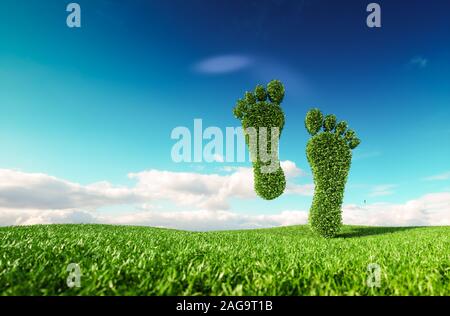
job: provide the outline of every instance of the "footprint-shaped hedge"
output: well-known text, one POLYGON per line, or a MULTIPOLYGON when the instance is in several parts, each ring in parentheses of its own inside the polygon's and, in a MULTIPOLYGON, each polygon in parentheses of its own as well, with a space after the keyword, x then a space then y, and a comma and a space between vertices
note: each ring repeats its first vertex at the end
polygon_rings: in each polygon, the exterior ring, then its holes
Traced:
POLYGON ((334 237, 339 232, 342 221, 342 212, 341 210, 346 182, 351 165, 352 149, 356 148, 360 143, 354 131, 349 129, 347 124, 344 120, 338 123, 335 115, 328 115, 324 117, 321 111, 317 109, 312 109, 307 114, 305 120, 305 127, 312 136, 308 142, 306 150, 307 154, 307 158, 312 170, 315 186, 315 191, 309 217, 312 229, 324 237, 334 237))
POLYGON ((235 117, 241 120, 253 165, 254 177, 254 185, 256 193, 264 199, 269 200, 275 199, 283 193, 286 186, 286 181, 284 173, 280 165, 278 154, 278 143, 285 121, 285 117, 280 105, 284 97, 284 87, 281 82, 277 80, 273 80, 268 84, 266 89, 260 85, 256 86, 254 92, 247 92, 244 98, 238 101, 233 111, 235 117), (252 130, 255 132, 253 136, 249 131, 252 130))

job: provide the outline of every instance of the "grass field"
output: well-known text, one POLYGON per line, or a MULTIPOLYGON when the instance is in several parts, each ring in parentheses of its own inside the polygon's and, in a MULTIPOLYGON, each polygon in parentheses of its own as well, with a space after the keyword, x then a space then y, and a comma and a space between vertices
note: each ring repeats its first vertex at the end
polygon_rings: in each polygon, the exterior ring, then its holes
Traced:
POLYGON ((154 228, 95 225, 50 225, 46 226, 10 227, 0 228, 0 295, 450 295, 450 227, 402 228, 345 227, 338 238, 326 240, 312 234, 308 226, 300 226, 255 230, 197 233, 154 228), (82 271, 81 287, 69 288, 66 283, 69 274, 66 270, 69 263, 77 263, 82 271), (380 287, 368 287, 366 283, 369 274, 366 267, 371 263, 377 263, 381 269, 380 287))

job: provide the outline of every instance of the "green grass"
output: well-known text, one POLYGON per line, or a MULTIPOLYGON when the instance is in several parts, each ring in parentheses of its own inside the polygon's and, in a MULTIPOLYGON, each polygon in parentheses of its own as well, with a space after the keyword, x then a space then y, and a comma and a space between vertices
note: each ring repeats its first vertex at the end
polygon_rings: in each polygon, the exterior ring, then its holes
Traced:
POLYGON ((96 225, 50 225, 46 226, 12 227, 0 228, 0 295, 450 295, 450 227, 404 228, 344 227, 338 238, 327 240, 312 234, 308 226, 301 226, 256 230, 197 233, 154 228, 96 225), (66 281, 69 274, 66 270, 68 263, 78 263, 82 271, 81 288, 68 288, 66 281), (376 262, 381 268, 381 287, 370 288, 366 285, 367 265, 376 262))

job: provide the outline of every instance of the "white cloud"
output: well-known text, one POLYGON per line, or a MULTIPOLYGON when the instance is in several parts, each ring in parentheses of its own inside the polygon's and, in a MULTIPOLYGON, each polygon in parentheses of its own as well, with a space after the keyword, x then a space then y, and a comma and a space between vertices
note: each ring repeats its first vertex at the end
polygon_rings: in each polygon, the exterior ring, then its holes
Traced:
MULTIPOLYGON (((308 220, 308 212, 304 210, 287 210, 277 214, 263 215, 251 215, 222 211, 215 211, 202 210, 186 212, 155 212, 151 211, 134 213, 109 219, 109 223, 120 224, 158 226, 192 230, 242 229, 265 227, 270 227, 306 224, 308 220)), ((343 223, 349 225, 386 226, 441 226, 450 225, 450 192, 426 194, 418 199, 411 200, 403 204, 382 203, 370 204, 365 206, 347 205, 343 206, 343 223)))
POLYGON ((283 170, 287 179, 290 179, 301 176, 305 176, 308 174, 303 170, 301 169, 296 166, 295 162, 294 162, 287 160, 285 161, 281 161, 280 163, 281 167, 283 170))
MULTIPOLYGON (((304 224, 308 221, 308 212, 301 210, 287 210, 277 214, 259 215, 252 215, 220 210, 216 211, 206 210, 179 211, 147 210, 135 210, 128 213, 116 215, 78 210, 21 210, 0 208, 0 225, 22 225, 68 223, 96 223, 161 227, 200 231, 211 230, 260 228, 304 224)), ((450 225, 450 193, 434 193, 400 204, 379 203, 365 206, 347 205, 343 206, 343 220, 346 225, 391 226, 439 226, 450 225)))
POLYGON ((410 65, 415 66, 419 68, 426 68, 429 62, 429 60, 421 56, 417 56, 413 58, 412 58, 409 63, 410 65))
POLYGON ((241 55, 222 55, 208 58, 199 62, 193 67, 196 72, 207 74, 221 74, 234 72, 240 70, 249 66, 252 64, 252 60, 249 57, 241 55))
POLYGON ((114 187, 107 182, 100 182, 85 186, 40 173, 27 173, 15 170, 0 169, 0 207, 16 208, 23 209, 27 208, 38 209, 67 209, 89 207, 98 207, 108 205, 129 203, 133 201, 140 201, 139 197, 132 191, 124 187, 114 187))
POLYGON ((380 185, 373 187, 371 192, 369 194, 370 197, 375 197, 386 196, 391 195, 395 193, 393 189, 397 187, 397 185, 391 184, 383 184, 385 185, 380 185))
MULTIPOLYGON (((161 227, 198 231, 232 229, 245 229, 294 225, 307 223, 308 217, 308 212, 304 210, 287 210, 277 214, 259 215, 252 215, 228 211, 197 210, 185 211, 164 211, 156 209, 143 209, 117 215, 95 212, 90 212, 79 210, 7 210, 0 207, 0 225, 20 225, 66 223, 96 223, 161 227)), ((387 226, 441 226, 450 225, 450 192, 426 194, 417 199, 401 204, 378 203, 365 206, 347 205, 343 206, 343 220, 346 225, 387 226)))
POLYGON ((63 224, 67 223, 71 224, 92 223, 100 223, 102 220, 97 218, 95 212, 74 209, 54 210, 30 209, 25 210, 19 209, 10 209, 0 208, 0 226, 28 225, 45 224, 63 224))
MULTIPOLYGON (((0 226, 9 225, 23 225, 57 223, 99 223, 159 226, 191 230, 235 229, 301 224, 307 223, 307 210, 287 210, 278 214, 254 215, 229 210, 229 201, 236 198, 247 199, 256 198, 253 188, 253 172, 251 168, 231 168, 226 175, 150 170, 128 175, 137 181, 133 187, 116 187, 107 182, 100 182, 85 186, 39 173, 29 173, 13 170, 0 170, 0 226), (128 212, 108 212, 99 208, 124 204, 128 212), (182 206, 184 211, 170 210, 162 206, 165 199, 182 206)), ((343 216, 345 224, 393 226, 436 225, 450 225, 450 191, 426 195, 403 204, 376 203, 365 206, 347 205, 343 206, 343 216)), ((313 184, 301 185, 296 184, 290 179, 306 174, 292 162, 286 161, 281 163, 288 180, 286 194, 313 195, 313 184)), ((395 185, 382 185, 374 188, 373 192, 382 195, 392 189, 395 185)))
POLYGON ((423 180, 430 181, 441 181, 450 179, 450 172, 445 172, 447 173, 444 173, 428 177, 423 180))
POLYGON ((253 175, 251 169, 247 168, 240 168, 235 172, 229 175, 207 174, 202 174, 190 172, 177 172, 152 170, 129 174, 129 177, 138 181, 134 190, 141 196, 146 196, 149 200, 153 199, 160 200, 169 200, 183 206, 193 206, 199 209, 228 209, 230 198, 242 198, 247 199, 255 197, 252 184, 253 175))
POLYGON ((199 231, 216 230, 241 229, 262 228, 303 224, 307 223, 307 212, 301 211, 284 211, 278 214, 266 215, 254 215, 242 214, 234 212, 223 211, 195 210, 193 211, 171 212, 142 212, 106 219, 107 223, 126 225, 139 225, 159 227, 166 227, 178 229, 199 231))
POLYGON ((286 188, 285 193, 288 194, 298 195, 305 196, 313 196, 314 194, 314 184, 310 184, 300 185, 288 182, 286 188))
POLYGON ((81 224, 97 223, 108 224, 161 227, 177 229, 198 231, 217 230, 262 228, 303 224, 307 223, 307 212, 294 210, 288 211, 284 211, 278 214, 264 215, 250 215, 227 211, 194 210, 190 211, 174 211, 170 212, 158 211, 136 211, 124 214, 115 215, 77 210, 10 210, 0 209, 0 226, 26 225, 47 224, 61 224, 65 223, 74 224, 81 224))
MULTIPOLYGON (((53 209, 57 210, 86 208, 91 209, 114 205, 143 203, 163 200, 170 201, 182 206, 188 206, 197 209, 222 210, 228 209, 230 200, 234 198, 248 199, 256 198, 253 187, 253 168, 236 168, 230 169, 230 174, 223 175, 215 174, 205 174, 194 172, 176 172, 156 170, 151 170, 128 174, 129 178, 136 180, 136 185, 132 187, 118 187, 106 182, 99 182, 85 186, 40 173, 27 173, 15 170, 0 169, 0 207, 15 209, 41 209, 46 210, 53 209)), ((304 174, 292 161, 282 161, 282 166, 289 180, 304 174)), ((288 181, 288 194, 310 195, 309 191, 305 193, 302 187, 288 181)))
MULTIPOLYGON (((198 209, 221 210, 229 209, 229 203, 232 198, 248 199, 257 198, 254 191, 253 172, 252 168, 237 168, 235 169, 225 169, 233 173, 227 175, 211 174, 206 174, 152 170, 130 174, 129 177, 138 181, 135 189, 138 196, 146 196, 150 199, 167 199, 183 206, 190 206, 198 209)), ((288 180, 286 193, 290 194, 311 196, 311 185, 298 185, 289 180, 306 174, 293 162, 284 160, 281 164, 288 180)))
POLYGON ((437 226, 450 225, 450 192, 428 194, 417 199, 409 201, 403 204, 397 204, 379 203, 365 206, 349 205, 344 206, 343 213, 343 219, 346 224, 377 226, 423 226, 432 225, 437 226))

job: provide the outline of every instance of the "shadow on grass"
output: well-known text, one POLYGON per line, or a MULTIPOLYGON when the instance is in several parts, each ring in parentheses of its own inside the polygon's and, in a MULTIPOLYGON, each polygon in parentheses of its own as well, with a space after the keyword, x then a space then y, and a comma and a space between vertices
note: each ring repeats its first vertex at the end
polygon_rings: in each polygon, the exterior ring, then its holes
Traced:
POLYGON ((388 234, 420 228, 421 227, 415 226, 413 227, 348 227, 347 229, 336 236, 338 238, 347 238, 360 237, 378 235, 388 234))

